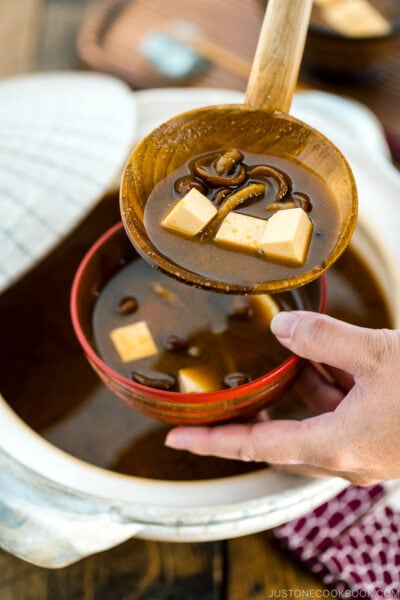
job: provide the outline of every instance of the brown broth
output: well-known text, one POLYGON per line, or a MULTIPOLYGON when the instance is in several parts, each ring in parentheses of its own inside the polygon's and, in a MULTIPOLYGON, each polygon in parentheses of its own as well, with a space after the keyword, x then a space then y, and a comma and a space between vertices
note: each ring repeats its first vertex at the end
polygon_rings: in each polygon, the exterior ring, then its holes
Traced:
MULTIPOLYGON (((120 270, 103 289, 96 303, 93 318, 94 335, 99 352, 104 361, 126 377, 131 378, 132 371, 138 372, 147 377, 157 377, 161 374, 177 376, 179 369, 211 364, 218 374, 223 389, 223 379, 231 373, 242 373, 251 380, 261 376, 288 357, 288 351, 280 345, 270 331, 269 322, 257 309, 252 298, 244 296, 233 296, 198 289, 179 282, 152 268, 139 257, 120 270), (121 361, 109 334, 114 329, 145 320, 160 352, 156 355, 125 363, 121 361), (120 300, 132 296, 138 303, 134 313, 120 314, 120 300)), ((281 309, 305 308, 297 290, 273 296, 281 309)))
MULTIPOLYGON (((175 182, 186 175, 190 174, 194 158, 157 184, 147 200, 144 215, 144 222, 148 236, 157 249, 175 263, 203 276, 224 283, 238 282, 244 285, 253 285, 263 280, 274 281, 301 275, 320 263, 322 256, 328 256, 335 246, 338 227, 338 215, 336 206, 330 191, 321 177, 293 160, 277 157, 243 152, 243 163, 249 166, 262 165, 271 165, 288 175, 292 183, 292 191, 305 194, 311 199, 312 209, 308 214, 314 226, 310 246, 305 263, 301 266, 285 265, 270 261, 260 255, 246 254, 216 245, 212 239, 206 239, 200 235, 193 239, 187 239, 172 233, 161 226, 161 221, 171 207, 183 194, 178 194, 174 188, 175 182)), ((273 214, 265 208, 274 201, 277 190, 273 184, 266 187, 265 197, 246 206, 240 207, 237 212, 265 219, 273 214)))

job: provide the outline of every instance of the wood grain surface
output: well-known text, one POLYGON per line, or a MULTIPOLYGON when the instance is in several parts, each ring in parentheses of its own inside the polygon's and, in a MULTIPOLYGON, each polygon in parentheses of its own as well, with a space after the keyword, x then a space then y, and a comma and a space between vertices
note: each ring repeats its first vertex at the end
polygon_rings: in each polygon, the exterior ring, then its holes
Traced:
MULTIPOLYGON (((72 566, 58 570, 49 570, 34 566, 0 551, 0 600, 257 600, 264 600, 285 590, 301 591, 322 598, 322 586, 280 550, 269 532, 219 542, 183 544, 138 540, 133 539, 113 549, 88 558, 72 566)), ((101 4, 95 0, 0 0, 0 77, 37 71, 82 68, 76 50, 76 36, 88 9, 101 4)), ((0 321, 5 323, 6 317, 0 304, 0 321)), ((17 285, 12 293, 19 294, 17 285)), ((13 334, 10 327, 6 334, 13 334)), ((30 374, 24 373, 29 382, 30 374)), ((53 317, 49 306, 49 318, 53 317)))

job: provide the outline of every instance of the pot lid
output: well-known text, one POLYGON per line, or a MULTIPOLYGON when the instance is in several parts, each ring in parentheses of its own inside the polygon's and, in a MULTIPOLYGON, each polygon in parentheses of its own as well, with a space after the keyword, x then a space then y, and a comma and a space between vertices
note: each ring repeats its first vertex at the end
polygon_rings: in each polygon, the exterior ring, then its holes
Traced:
POLYGON ((62 72, 15 77, 0 81, 0 214, 0 293, 18 279, 63 240, 90 210, 119 174, 133 146, 136 135, 136 109, 130 89, 117 79, 105 75, 74 72, 62 72))

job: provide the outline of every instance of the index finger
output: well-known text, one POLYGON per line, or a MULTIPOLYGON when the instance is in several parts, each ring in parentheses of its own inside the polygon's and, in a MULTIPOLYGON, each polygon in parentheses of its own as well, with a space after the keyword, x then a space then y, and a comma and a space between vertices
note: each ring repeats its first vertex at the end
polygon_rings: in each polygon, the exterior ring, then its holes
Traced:
POLYGON ((288 420, 280 420, 242 424, 232 424, 209 427, 178 427, 170 431, 166 439, 166 445, 178 449, 184 449, 199 455, 211 455, 235 460, 288 464, 307 464, 330 468, 337 438, 336 427, 336 417, 333 412, 306 419, 302 421, 288 420))

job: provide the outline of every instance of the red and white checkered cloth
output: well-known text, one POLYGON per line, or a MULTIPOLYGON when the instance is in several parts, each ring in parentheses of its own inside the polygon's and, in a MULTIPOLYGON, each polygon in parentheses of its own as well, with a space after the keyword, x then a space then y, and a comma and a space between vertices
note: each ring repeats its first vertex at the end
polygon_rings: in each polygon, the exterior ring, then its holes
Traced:
POLYGON ((387 488, 381 485, 366 488, 350 486, 336 497, 304 516, 279 527, 274 530, 275 537, 327 585, 346 597, 346 592, 351 591, 351 597, 400 599, 400 514, 399 499, 400 493, 398 485, 387 488))

